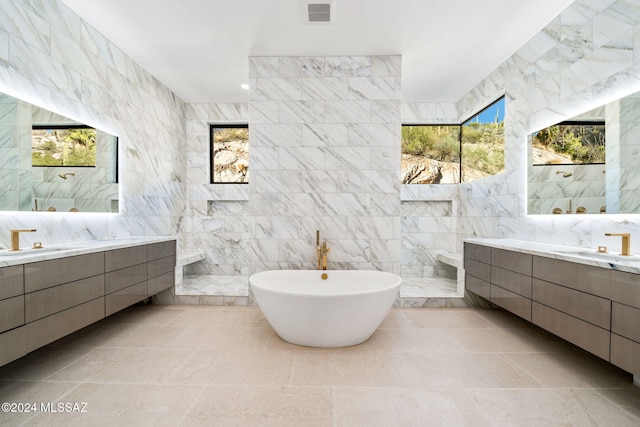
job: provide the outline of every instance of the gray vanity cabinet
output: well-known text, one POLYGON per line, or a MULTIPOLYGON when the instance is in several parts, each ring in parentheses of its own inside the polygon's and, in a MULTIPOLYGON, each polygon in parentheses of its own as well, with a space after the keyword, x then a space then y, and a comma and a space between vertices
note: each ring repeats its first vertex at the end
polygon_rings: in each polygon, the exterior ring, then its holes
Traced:
POLYGON ((491 248, 479 245, 464 243, 464 250, 465 285, 466 289, 488 300, 491 300, 491 286, 490 282, 491 274, 491 248))
POLYGON ((640 275, 616 271, 612 271, 612 308, 611 331, 611 363, 635 374, 640 375, 640 275))
POLYGON ((26 354, 25 334, 24 303, 24 290, 23 265, 0 268, 0 306, 0 366, 26 354))
POLYGON ((0 286, 0 333, 1 333, 25 324, 24 315, 24 299, 23 270, 22 266, 10 267, 0 268, 0 282, 3 286, 0 286))
POLYGON ((527 320, 531 321, 531 255, 524 254, 468 243, 464 244, 465 281, 466 289, 486 299, 527 320))
POLYGON ((640 275, 579 263, 538 256, 465 242, 465 257, 466 289, 477 294, 556 335, 636 375, 640 375, 640 275))
POLYGON ((174 285, 175 281, 175 274, 176 256, 175 241, 168 241, 149 245, 149 249, 148 253, 149 257, 148 268, 147 272, 148 278, 148 288, 147 292, 149 296, 154 295, 174 285))
POLYGON ((570 342, 608 361, 610 360, 610 333, 611 305, 610 296, 611 270, 593 266, 536 256, 533 265, 533 295, 532 322, 570 342))
POLYGON ((129 306, 147 298, 147 277, 148 245, 119 249, 105 252, 105 314, 108 316, 129 306))
POLYGON ((176 253, 175 240, 141 245, 0 268, 0 359, 0 366, 10 362, 30 352, 174 285, 176 253))
POLYGON ((104 256, 102 252, 25 264, 24 269, 26 336, 27 352, 34 350, 104 318, 104 256))
POLYGON ((174 285, 175 281, 175 266, 176 256, 175 241, 169 241, 121 249, 105 252, 106 279, 105 284, 106 299, 105 304, 107 316, 125 308, 174 285))
POLYGON ((491 301, 498 305, 531 322, 531 279, 532 257, 531 255, 499 249, 491 248, 491 301))

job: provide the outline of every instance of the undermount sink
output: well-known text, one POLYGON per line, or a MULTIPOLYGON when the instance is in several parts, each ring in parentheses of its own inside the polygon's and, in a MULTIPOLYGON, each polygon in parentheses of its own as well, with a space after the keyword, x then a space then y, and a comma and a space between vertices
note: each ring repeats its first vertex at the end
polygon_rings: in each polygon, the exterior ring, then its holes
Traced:
POLYGON ((10 251, 6 249, 0 251, 0 257, 31 256, 56 252, 72 250, 81 248, 81 246, 73 245, 68 246, 55 246, 39 248, 23 248, 19 251, 10 251))
POLYGON ((623 261, 632 262, 636 262, 640 261, 639 257, 632 255, 627 256, 618 254, 617 252, 599 252, 594 250, 574 249, 576 250, 556 251, 557 253, 574 255, 584 257, 592 258, 605 261, 616 261, 618 262, 623 261))

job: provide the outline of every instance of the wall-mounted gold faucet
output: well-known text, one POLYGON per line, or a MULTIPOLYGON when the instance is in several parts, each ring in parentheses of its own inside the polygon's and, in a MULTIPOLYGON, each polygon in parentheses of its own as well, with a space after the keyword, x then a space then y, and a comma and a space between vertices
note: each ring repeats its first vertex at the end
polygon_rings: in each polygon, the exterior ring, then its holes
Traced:
POLYGON ((75 173, 71 173, 70 172, 66 173, 57 175, 61 178, 66 180, 68 177, 69 176, 75 176, 75 173))
POLYGON ((622 250, 620 255, 626 256, 630 256, 630 234, 628 233, 605 233, 605 236, 618 236, 622 237, 622 250))
POLYGON ((19 233, 24 232, 36 232, 36 229, 12 229, 11 231, 10 229, 11 235, 11 248, 8 250, 13 252, 17 251, 20 251, 19 242, 19 233))
POLYGON ((320 232, 318 229, 316 232, 316 237, 317 259, 317 270, 327 270, 327 255, 330 251, 330 248, 327 248, 326 240, 321 246, 320 243, 320 232))

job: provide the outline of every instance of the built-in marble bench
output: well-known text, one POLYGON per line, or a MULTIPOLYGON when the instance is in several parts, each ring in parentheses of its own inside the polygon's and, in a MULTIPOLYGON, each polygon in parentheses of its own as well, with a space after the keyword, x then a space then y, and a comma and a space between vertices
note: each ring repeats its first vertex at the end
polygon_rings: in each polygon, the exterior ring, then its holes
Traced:
POLYGON ((191 252, 181 253, 177 259, 177 267, 182 267, 196 262, 205 259, 204 251, 193 251, 191 252))
MULTIPOLYGON (((184 275, 183 267, 190 264, 204 259, 204 251, 195 251, 180 254, 177 261, 175 296, 175 302, 185 304, 220 305, 247 305, 252 304, 249 289, 249 277, 238 275, 184 275)), ((439 307, 465 305, 460 301, 452 301, 456 299, 461 300, 464 294, 464 276, 462 256, 454 253, 438 254, 438 260, 457 269, 457 279, 445 277, 404 277, 397 305, 401 307, 439 307)))
POLYGON ((249 292, 248 277, 236 275, 184 275, 184 267, 188 265, 204 259, 205 257, 204 250, 187 252, 180 254, 177 261, 175 295, 175 302, 179 304, 224 305, 249 305, 249 292))

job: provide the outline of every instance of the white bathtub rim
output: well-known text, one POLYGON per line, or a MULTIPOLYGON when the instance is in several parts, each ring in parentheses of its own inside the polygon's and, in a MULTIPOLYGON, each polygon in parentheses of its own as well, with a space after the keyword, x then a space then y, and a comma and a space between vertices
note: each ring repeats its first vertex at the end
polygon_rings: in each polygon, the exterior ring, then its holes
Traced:
MULTIPOLYGON (((399 288, 402 282, 402 278, 394 273, 375 270, 290 270, 266 270, 261 272, 255 273, 249 277, 249 283, 252 288, 257 288, 261 291, 275 294, 308 296, 316 298, 331 298, 373 294, 399 288), (255 283, 255 278, 268 275, 275 275, 278 273, 286 273, 289 272, 309 274, 312 272, 318 272, 318 277, 325 272, 330 278, 332 274, 339 274, 342 272, 352 272, 354 274, 362 272, 371 273, 378 275, 384 275, 393 279, 393 283, 391 283, 366 289, 348 290, 348 283, 344 286, 337 289, 341 291, 337 293, 317 293, 308 288, 303 288, 302 285, 294 290, 284 290, 277 287, 281 284, 275 283, 269 283, 265 286, 259 283, 255 283)), ((323 286, 324 282, 319 282, 318 285, 323 286)), ((329 285, 336 285, 329 281, 329 285)))

